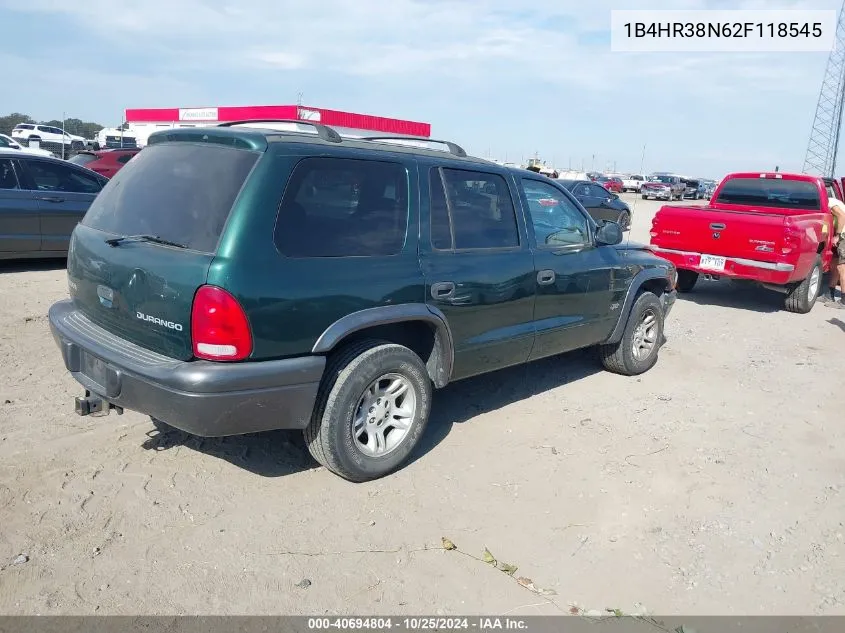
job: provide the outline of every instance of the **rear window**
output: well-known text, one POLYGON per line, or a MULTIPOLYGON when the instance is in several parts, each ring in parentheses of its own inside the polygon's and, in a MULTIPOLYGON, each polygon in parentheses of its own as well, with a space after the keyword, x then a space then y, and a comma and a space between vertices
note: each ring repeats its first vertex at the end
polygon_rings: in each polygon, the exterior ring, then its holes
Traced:
POLYGON ((408 178, 406 168, 398 163, 368 160, 315 157, 301 160, 294 169, 284 194, 275 231, 276 246, 282 254, 292 257, 388 256, 398 254, 404 246, 408 221, 408 178))
POLYGON ((791 208, 813 210, 820 210, 820 198, 818 190, 814 183, 805 181, 765 178, 733 178, 725 181, 715 202, 720 203, 777 208, 791 208))
POLYGON ((16 126, 15 125, 15 129, 29 130, 33 130, 34 129, 34 125, 28 124, 20 124, 16 126))
POLYGON ((78 165, 83 166, 93 161, 97 160, 97 156, 92 154, 77 154, 67 161, 78 165))
POLYGON ((201 252, 214 252, 235 200, 259 155, 255 152, 214 145, 183 143, 164 143, 150 146, 140 152, 118 172, 91 205, 83 221, 83 225, 117 235, 151 234, 201 252))

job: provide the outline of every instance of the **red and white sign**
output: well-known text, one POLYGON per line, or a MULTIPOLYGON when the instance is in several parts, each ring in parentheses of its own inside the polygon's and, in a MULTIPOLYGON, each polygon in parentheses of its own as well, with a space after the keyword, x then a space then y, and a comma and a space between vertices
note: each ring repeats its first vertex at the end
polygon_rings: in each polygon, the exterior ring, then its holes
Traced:
POLYGON ((312 121, 338 128, 408 136, 431 137, 431 125, 427 123, 311 107, 305 107, 294 105, 270 105, 268 106, 228 106, 184 108, 131 108, 125 110, 125 119, 127 123, 139 125, 148 124, 174 124, 194 122, 198 124, 207 124, 246 120, 276 119, 312 121))

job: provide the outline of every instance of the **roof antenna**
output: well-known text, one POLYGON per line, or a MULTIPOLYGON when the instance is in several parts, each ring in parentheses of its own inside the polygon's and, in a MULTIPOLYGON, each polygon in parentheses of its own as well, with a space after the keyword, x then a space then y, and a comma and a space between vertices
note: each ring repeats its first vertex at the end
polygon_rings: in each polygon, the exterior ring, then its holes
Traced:
MULTIPOLYGON (((647 144, 644 143, 641 156, 641 162, 639 175, 644 177, 644 167, 646 147, 647 144)), ((633 206, 631 210, 631 216, 629 221, 632 226, 632 224, 638 202, 642 195, 636 195, 633 206)), ((625 248, 628 250, 630 246, 630 240, 632 229, 633 228, 629 228, 628 233, 626 240, 626 244, 625 248)))

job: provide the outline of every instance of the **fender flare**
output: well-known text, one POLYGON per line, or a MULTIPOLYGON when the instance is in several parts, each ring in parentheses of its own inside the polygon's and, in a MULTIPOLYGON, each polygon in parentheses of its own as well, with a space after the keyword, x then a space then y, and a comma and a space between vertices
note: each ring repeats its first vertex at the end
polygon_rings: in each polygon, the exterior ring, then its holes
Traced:
POLYGON ((414 321, 422 321, 432 326, 435 331, 433 352, 427 363, 428 373, 437 388, 445 386, 451 378, 454 359, 454 351, 452 334, 445 316, 438 308, 422 303, 409 303, 405 304, 380 306, 354 312, 339 319, 323 331, 312 348, 313 354, 327 354, 349 335, 370 327, 414 321))
POLYGON ((653 280, 659 280, 664 282, 665 286, 665 291, 670 292, 672 288, 670 280, 667 276, 665 267, 657 267, 642 270, 634 276, 628 288, 616 325, 609 336, 604 343, 607 344, 614 344, 619 342, 622 338, 626 324, 636 298, 642 285, 647 282, 653 280))

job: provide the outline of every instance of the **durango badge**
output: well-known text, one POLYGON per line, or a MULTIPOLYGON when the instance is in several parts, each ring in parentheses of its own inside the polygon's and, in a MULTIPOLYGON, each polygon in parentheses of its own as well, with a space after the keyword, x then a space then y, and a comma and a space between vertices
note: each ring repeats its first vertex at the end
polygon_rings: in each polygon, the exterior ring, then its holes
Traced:
POLYGON ((177 331, 183 331, 183 327, 181 324, 159 318, 151 315, 147 315, 139 311, 136 314, 136 318, 158 325, 177 331))

